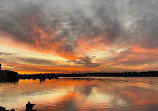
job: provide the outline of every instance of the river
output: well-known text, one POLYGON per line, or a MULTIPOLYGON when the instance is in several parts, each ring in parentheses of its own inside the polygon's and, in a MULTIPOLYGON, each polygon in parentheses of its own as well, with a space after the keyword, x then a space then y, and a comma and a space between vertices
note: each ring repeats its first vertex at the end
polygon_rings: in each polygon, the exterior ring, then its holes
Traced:
POLYGON ((13 108, 17 111, 24 111, 26 103, 29 101, 37 105, 33 108, 39 111, 158 111, 158 78, 150 77, 129 78, 125 77, 116 77, 118 78, 112 77, 94 77, 88 78, 84 77, 82 78, 62 78, 42 81, 38 80, 19 80, 19 82, 13 83, 0 83, 0 106, 6 107, 8 110, 13 108))

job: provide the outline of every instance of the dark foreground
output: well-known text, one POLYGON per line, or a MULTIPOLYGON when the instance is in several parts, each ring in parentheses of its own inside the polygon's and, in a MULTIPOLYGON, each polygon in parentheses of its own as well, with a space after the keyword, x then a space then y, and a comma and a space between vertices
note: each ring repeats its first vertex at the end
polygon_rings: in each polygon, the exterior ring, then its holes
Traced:
POLYGON ((20 79, 31 78, 43 78, 41 77, 49 79, 50 78, 65 77, 158 77, 158 71, 150 71, 148 72, 129 72, 113 73, 102 72, 94 73, 80 73, 64 74, 53 74, 55 73, 51 74, 52 73, 46 74, 34 74, 24 75, 20 75, 20 79))
POLYGON ((102 72, 98 73, 80 73, 64 74, 50 74, 52 73, 48 74, 35 74, 23 75, 19 75, 19 79, 35 79, 33 80, 38 79, 42 80, 49 79, 55 79, 53 78, 58 79, 60 77, 158 77, 158 72, 156 71, 150 71, 148 72, 131 72, 115 73, 100 73, 102 72))
MULTIPOLYGON (((35 104, 31 104, 29 101, 26 105, 26 110, 24 111, 38 111, 33 109, 33 108, 35 104)), ((7 110, 6 109, 5 107, 1 107, 0 105, 0 111, 16 111, 15 109, 7 110)))
POLYGON ((20 78, 21 79, 32 79, 34 80, 39 79, 40 81, 44 81, 46 79, 58 79, 60 77, 158 77, 158 71, 141 72, 131 72, 115 73, 106 73, 108 72, 101 73, 103 72, 95 73, 80 73, 64 74, 53 74, 55 73, 51 74, 52 73, 47 74, 43 73, 45 74, 36 74, 20 75, 16 72, 7 70, 1 70, 0 73, 0 82, 18 82, 20 78))
POLYGON ((22 79, 43 79, 41 78, 49 79, 61 77, 158 77, 158 71, 151 71, 147 72, 131 72, 115 73, 107 73, 105 72, 101 73, 103 72, 97 73, 80 73, 64 74, 50 74, 52 73, 46 74, 35 74, 23 75, 19 75, 19 78, 22 79))

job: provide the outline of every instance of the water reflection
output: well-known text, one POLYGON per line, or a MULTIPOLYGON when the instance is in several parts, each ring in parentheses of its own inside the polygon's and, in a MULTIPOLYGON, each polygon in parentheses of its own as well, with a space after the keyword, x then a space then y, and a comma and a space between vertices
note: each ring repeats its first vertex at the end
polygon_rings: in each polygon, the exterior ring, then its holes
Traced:
POLYGON ((0 83, 0 106, 6 107, 8 110, 13 108, 17 110, 17 111, 21 111, 25 109, 25 105, 29 100, 37 105, 33 108, 39 111, 97 111, 158 111, 158 82, 157 78, 62 78, 58 80, 52 79, 54 80, 47 80, 43 81, 35 80, 21 80, 17 83, 0 83))

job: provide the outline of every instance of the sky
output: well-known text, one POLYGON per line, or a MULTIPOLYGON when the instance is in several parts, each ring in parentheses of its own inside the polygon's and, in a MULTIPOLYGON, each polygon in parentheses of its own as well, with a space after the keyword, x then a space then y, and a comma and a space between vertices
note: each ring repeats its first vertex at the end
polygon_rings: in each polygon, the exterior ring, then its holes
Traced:
POLYGON ((157 63, 158 65, 158 0, 0 0, 0 61, 3 70, 11 70, 19 72, 21 74, 28 73, 26 74, 35 73, 67 73, 78 72, 76 73, 85 72, 111 72, 134 71, 141 71, 158 70, 157 63))

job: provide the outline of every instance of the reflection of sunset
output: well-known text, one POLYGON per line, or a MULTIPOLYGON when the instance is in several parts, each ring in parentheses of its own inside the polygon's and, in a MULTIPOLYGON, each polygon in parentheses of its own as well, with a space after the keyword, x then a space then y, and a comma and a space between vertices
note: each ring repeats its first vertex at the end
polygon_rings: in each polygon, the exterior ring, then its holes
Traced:
POLYGON ((156 98, 157 94, 157 92, 151 92, 147 90, 144 91, 140 90, 141 91, 132 92, 126 91, 122 91, 123 94, 133 101, 136 106, 137 104, 137 107, 140 107, 144 105, 147 105, 154 104, 152 105, 156 104, 155 105, 158 103, 158 99, 156 98))
MULTIPOLYGON (((42 109, 39 111, 42 111, 46 109, 49 111, 54 110, 58 110, 62 111, 69 110, 69 108, 79 111, 85 111, 94 109, 97 111, 107 110, 113 108, 111 109, 116 109, 125 108, 125 110, 132 110, 139 109, 141 110, 149 106, 156 105, 158 101, 156 97, 157 97, 157 86, 152 84, 148 84, 148 82, 144 83, 143 82, 151 80, 148 78, 139 78, 135 79, 129 78, 107 78, 86 80, 85 78, 78 79, 66 78, 60 78, 62 79, 54 80, 46 80, 43 82, 38 81, 40 80, 21 80, 17 83, 11 83, 5 84, 1 83, 1 87, 0 100, 1 105, 6 106, 4 107, 11 108, 24 109, 27 102, 30 101, 37 104, 34 109, 42 109), (124 81, 119 82, 119 80, 125 80, 123 79, 130 81, 128 82, 122 82, 124 81), (9 90, 12 90, 12 92, 5 92, 9 90), (17 100, 18 97, 18 102, 17 100), (135 107, 130 107, 133 106, 135 107)), ((154 78, 153 77, 152 82, 156 82, 154 78)), ((152 106, 151 109, 152 111, 152 106)))

